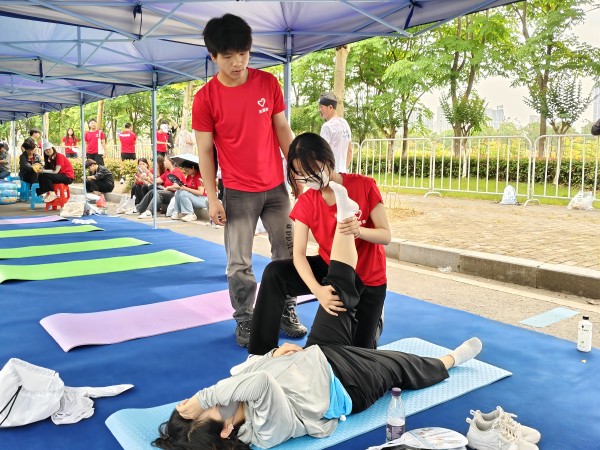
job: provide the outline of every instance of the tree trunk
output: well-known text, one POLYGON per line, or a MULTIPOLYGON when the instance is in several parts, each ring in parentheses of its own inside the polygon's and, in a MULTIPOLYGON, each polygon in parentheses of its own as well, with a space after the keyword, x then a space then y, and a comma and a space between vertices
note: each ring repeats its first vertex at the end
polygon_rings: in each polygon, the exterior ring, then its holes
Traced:
POLYGON ((338 99, 338 103, 336 109, 338 116, 343 117, 344 113, 344 96, 345 88, 346 68, 346 64, 349 51, 349 46, 347 45, 336 48, 336 53, 334 73, 334 93, 338 99))
POLYGON ((182 111, 182 115, 180 123, 180 129, 184 129, 188 132, 188 125, 191 109, 193 99, 194 89, 194 83, 195 82, 191 81, 187 83, 186 88, 184 94, 184 99, 182 111))
POLYGON ((45 112, 43 115, 43 124, 44 124, 42 132, 42 136, 47 140, 49 139, 49 112, 45 112))
POLYGON ((97 122, 98 130, 102 130, 103 126, 102 127, 103 122, 104 106, 104 101, 103 99, 98 101, 97 112, 97 116, 96 120, 97 122))

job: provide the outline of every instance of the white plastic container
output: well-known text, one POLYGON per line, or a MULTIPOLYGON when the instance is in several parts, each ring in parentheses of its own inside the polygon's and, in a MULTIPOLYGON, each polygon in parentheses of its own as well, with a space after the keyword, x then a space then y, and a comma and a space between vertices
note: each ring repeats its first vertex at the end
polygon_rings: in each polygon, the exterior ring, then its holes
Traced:
POLYGON ((592 347, 592 331, 593 325, 588 316, 583 316, 583 318, 578 324, 577 347, 578 350, 584 352, 590 352, 592 347))

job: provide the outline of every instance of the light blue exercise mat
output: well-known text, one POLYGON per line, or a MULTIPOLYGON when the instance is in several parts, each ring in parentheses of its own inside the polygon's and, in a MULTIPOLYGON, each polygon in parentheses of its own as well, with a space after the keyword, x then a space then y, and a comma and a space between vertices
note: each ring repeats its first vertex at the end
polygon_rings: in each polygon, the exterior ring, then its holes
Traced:
MULTIPOLYGON (((407 415, 412 415, 480 388, 511 375, 509 371, 476 360, 472 360, 460 366, 450 370, 450 377, 442 382, 428 388, 415 391, 404 391, 402 395, 405 405, 407 415)), ((151 442, 158 436, 157 431, 160 424, 168 419, 177 402, 145 409, 121 409, 107 418, 106 425, 125 450, 152 450, 151 442)), ((335 432, 327 438, 315 438, 308 436, 290 440, 273 448, 280 450, 320 450, 363 434, 384 425, 386 418, 386 411, 389 401, 388 396, 384 396, 367 410, 359 414, 352 415, 344 422, 340 422, 335 432)), ((397 341, 381 347, 379 349, 395 350, 422 356, 439 357, 446 355, 450 350, 417 338, 409 338, 397 341)))
POLYGON ((579 311, 573 310, 566 308, 562 307, 558 307, 540 314, 528 318, 520 321, 520 323, 534 327, 540 328, 548 326, 565 319, 567 319, 576 315, 579 314, 579 311))

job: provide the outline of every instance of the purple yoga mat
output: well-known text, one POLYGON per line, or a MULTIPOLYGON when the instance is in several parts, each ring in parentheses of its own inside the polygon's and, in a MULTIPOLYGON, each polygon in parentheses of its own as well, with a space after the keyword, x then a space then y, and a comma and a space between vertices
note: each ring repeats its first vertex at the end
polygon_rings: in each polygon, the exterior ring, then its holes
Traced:
MULTIPOLYGON (((40 323, 66 353, 76 346, 113 344, 126 341, 195 327, 231 319, 234 312, 230 302, 228 289, 181 299, 100 312, 72 314, 68 313, 60 313, 43 318, 40 323)), ((305 302, 315 297, 311 296, 298 297, 298 303, 305 302)))
POLYGON ((53 216, 45 216, 25 218, 11 219, 0 219, 0 225, 15 225, 22 224, 43 223, 61 221, 68 220, 64 218, 57 215, 53 216))

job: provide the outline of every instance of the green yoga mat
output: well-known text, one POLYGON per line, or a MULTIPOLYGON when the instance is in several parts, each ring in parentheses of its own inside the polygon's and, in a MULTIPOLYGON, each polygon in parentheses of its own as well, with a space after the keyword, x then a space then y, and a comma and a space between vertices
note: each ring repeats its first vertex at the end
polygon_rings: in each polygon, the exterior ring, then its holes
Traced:
POLYGON ((102 231, 104 229, 90 225, 76 225, 74 226, 68 226, 45 228, 21 229, 0 231, 0 238, 28 237, 32 236, 53 235, 97 231, 102 231))
POLYGON ((194 262, 200 262, 204 260, 175 250, 165 250, 159 252, 137 255, 54 263, 30 265, 0 265, 0 283, 9 280, 44 280, 110 273, 149 268, 170 266, 194 262))
POLYGON ((32 246, 6 249, 0 249, 0 259, 12 259, 52 255, 100 250, 104 250, 137 246, 149 244, 148 242, 133 238, 113 238, 111 239, 99 240, 60 244, 32 246))

